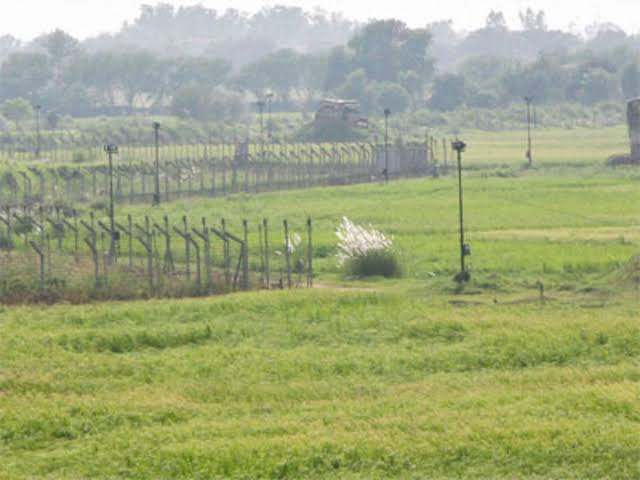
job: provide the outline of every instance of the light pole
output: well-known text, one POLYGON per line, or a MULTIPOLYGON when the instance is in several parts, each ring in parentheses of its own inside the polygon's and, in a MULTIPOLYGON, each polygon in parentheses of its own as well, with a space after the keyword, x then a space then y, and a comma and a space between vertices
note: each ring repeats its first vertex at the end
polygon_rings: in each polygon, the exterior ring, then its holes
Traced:
POLYGON ((41 108, 40 104, 35 106, 36 116, 36 136, 37 134, 36 143, 36 159, 40 159, 41 148, 41 144, 40 121, 40 116, 41 108))
POLYGON ((528 160, 529 167, 531 167, 533 162, 532 153, 532 148, 531 125, 531 105, 533 100, 532 97, 527 96, 525 99, 527 106, 527 118, 528 140, 528 147, 526 155, 528 160))
POLYGON ((159 149, 159 136, 160 126, 161 126, 159 122, 154 122, 153 125, 154 131, 155 153, 155 191, 153 201, 153 205, 160 205, 160 172, 159 149))
POLYGON ((265 153, 264 130, 264 120, 263 116, 265 107, 265 100, 258 100, 257 105, 259 110, 260 122, 260 128, 261 150, 261 155, 264 161, 265 153))
POLYGON ((117 238, 115 227, 114 195, 113 186, 113 155, 118 153, 118 147, 113 144, 107 144, 104 149, 108 156, 109 186, 109 212, 111 241, 110 244, 110 253, 109 255, 111 259, 115 258, 116 249, 115 244, 118 239, 117 238))
POLYGON ((457 140, 452 143, 452 147, 457 153, 458 177, 459 209, 460 249, 460 272, 456 275, 455 280, 459 283, 467 283, 470 279, 470 274, 467 272, 465 264, 465 258, 471 255, 471 251, 469 245, 465 243, 464 226, 464 212, 463 197, 462 174, 462 152, 464 152, 466 148, 466 144, 461 140, 457 140))
POLYGON ((270 143, 272 139, 272 122, 271 118, 272 106, 272 102, 274 95, 274 94, 270 92, 265 96, 266 100, 267 108, 267 137, 269 140, 270 143))
POLYGON ((385 163, 385 167, 384 172, 385 182, 388 183, 389 179, 389 155, 388 146, 389 148, 388 141, 388 121, 391 114, 391 110, 387 107, 384 111, 385 123, 385 143, 384 147, 385 163))

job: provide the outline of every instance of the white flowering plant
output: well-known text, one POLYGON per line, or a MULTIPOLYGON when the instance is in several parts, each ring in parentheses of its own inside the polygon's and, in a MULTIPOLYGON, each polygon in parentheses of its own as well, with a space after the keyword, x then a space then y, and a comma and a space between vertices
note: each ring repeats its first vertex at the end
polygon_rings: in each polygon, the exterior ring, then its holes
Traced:
POLYGON ((337 254, 338 263, 351 274, 355 276, 373 276, 378 275, 388 277, 399 276, 402 272, 396 255, 393 249, 393 241, 381 232, 370 226, 366 227, 353 222, 344 216, 336 231, 338 239, 337 254))

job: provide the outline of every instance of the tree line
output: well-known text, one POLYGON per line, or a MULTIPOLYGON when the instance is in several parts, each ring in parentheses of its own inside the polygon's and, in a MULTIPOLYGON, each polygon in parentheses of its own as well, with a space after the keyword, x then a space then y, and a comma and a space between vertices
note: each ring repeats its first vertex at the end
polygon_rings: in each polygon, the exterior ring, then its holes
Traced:
POLYGON ((168 114, 204 120, 242 118, 254 102, 269 93, 271 109, 286 111, 312 111, 319 97, 333 96, 358 100, 365 113, 379 113, 387 107, 396 112, 424 109, 450 111, 463 106, 474 108, 499 108, 532 96, 537 103, 573 102, 587 105, 640 95, 640 73, 638 49, 640 40, 609 24, 593 25, 588 41, 571 33, 548 30, 545 12, 528 9, 520 14, 521 30, 508 29, 503 13, 490 11, 484 27, 464 36, 454 31, 452 22, 436 22, 421 28, 410 28, 400 20, 381 20, 358 25, 334 14, 318 11, 310 13, 296 7, 271 7, 249 16, 230 10, 222 14, 200 6, 178 8, 163 4, 143 7, 139 18, 116 34, 105 35, 81 42, 60 30, 41 36, 26 46, 11 37, 0 37, 0 101, 1 109, 0 126, 19 125, 39 108, 49 123, 55 124, 58 115, 84 116, 128 114, 138 112, 168 114), (254 49, 248 58, 234 42, 265 37, 270 39, 263 50, 254 49))

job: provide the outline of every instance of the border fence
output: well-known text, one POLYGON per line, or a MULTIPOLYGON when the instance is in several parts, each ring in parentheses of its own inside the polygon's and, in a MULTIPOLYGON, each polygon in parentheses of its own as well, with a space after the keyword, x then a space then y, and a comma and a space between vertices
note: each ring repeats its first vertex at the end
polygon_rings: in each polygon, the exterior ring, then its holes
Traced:
MULTIPOLYGON (((0 169, 0 204, 14 207, 40 204, 53 205, 99 202, 109 194, 109 182, 113 181, 115 200, 121 203, 141 203, 154 201, 157 185, 161 202, 194 195, 219 196, 242 192, 253 193, 286 189, 373 182, 383 178, 416 177, 437 173, 433 138, 425 143, 397 143, 384 145, 363 143, 308 144, 224 144, 212 145, 164 146, 156 151, 153 147, 121 147, 111 170, 105 161, 105 153, 92 152, 93 158, 100 158, 101 162, 59 164, 46 160, 14 163, 8 168, 0 169)), ((448 151, 444 148, 445 165, 448 151)))
POLYGON ((83 218, 73 210, 39 208, 34 213, 6 207, 0 217, 0 302, 7 303, 58 301, 83 302, 93 300, 199 296, 257 289, 308 288, 313 286, 313 255, 312 222, 310 218, 293 228, 286 219, 280 224, 271 224, 266 218, 253 226, 246 221, 232 223, 224 219, 214 222, 206 218, 154 219, 148 216, 141 218, 125 217, 115 222, 113 231, 106 219, 97 217, 93 212, 83 218))

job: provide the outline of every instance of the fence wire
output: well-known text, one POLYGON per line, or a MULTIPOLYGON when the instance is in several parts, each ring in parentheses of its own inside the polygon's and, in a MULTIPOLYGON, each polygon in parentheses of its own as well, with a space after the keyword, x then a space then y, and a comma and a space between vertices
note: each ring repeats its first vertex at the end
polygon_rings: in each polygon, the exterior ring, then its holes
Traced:
POLYGON ((313 283, 312 219, 307 219, 304 232, 291 234, 287 221, 273 224, 265 219, 253 225, 246 221, 234 221, 184 217, 178 219, 142 217, 117 218, 112 231, 108 218, 98 218, 94 214, 81 218, 73 211, 39 209, 35 212, 6 208, 0 218, 0 302, 11 303, 47 300, 80 302, 96 299, 119 299, 197 296, 258 289, 311 287, 313 283))

